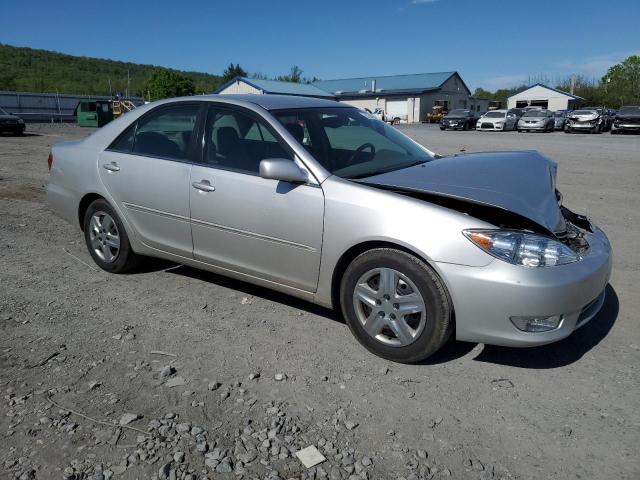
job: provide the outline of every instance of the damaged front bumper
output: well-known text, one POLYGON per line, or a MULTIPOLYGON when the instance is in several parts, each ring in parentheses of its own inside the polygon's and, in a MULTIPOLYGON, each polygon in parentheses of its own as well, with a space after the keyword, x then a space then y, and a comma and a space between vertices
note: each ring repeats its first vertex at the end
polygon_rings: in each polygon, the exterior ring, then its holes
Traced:
POLYGON ((603 231, 595 227, 592 232, 586 232, 584 238, 590 246, 582 255, 582 260, 567 265, 538 268, 529 268, 510 264, 496 259, 485 267, 476 267, 439 263, 437 267, 446 282, 453 301, 456 318, 456 338, 460 340, 514 347, 525 347, 547 344, 563 339, 593 318, 604 304, 605 290, 611 274, 612 259, 610 243, 603 231), (561 320, 556 328, 542 332, 525 332, 515 327, 511 317, 532 317, 543 318, 560 316, 561 320))

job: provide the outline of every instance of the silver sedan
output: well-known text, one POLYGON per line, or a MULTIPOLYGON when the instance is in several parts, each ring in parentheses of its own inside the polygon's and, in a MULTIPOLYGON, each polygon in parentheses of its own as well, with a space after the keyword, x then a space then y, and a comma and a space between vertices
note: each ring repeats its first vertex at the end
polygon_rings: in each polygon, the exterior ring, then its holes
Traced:
POLYGON ((369 351, 398 362, 418 362, 436 352, 452 335, 461 340, 511 346, 533 346, 560 340, 593 318, 602 305, 611 269, 611 250, 606 235, 586 218, 561 205, 555 185, 556 163, 535 152, 504 152, 440 157, 369 114, 347 105, 325 100, 270 95, 185 97, 153 103, 132 111, 83 140, 54 145, 49 160, 48 202, 53 211, 83 231, 88 251, 99 268, 115 273, 131 272, 145 256, 159 257, 234 277, 340 310, 354 335, 369 351))

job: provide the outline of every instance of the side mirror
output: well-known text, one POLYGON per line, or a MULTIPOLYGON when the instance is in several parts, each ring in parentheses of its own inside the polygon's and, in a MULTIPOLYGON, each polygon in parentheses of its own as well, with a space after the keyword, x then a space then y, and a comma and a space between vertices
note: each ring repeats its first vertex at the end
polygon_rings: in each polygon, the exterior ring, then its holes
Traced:
POLYGON ((259 175, 263 178, 289 182, 292 183, 307 183, 308 179, 307 173, 300 168, 294 161, 281 158, 275 158, 271 159, 265 159, 260 162, 259 169, 259 175))

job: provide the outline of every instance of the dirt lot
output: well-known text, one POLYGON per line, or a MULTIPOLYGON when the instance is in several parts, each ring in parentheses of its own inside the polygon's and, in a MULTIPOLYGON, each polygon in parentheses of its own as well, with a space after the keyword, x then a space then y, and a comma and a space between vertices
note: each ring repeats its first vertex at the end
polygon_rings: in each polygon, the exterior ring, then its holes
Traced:
POLYGON ((439 153, 485 150, 537 149, 559 162, 559 186, 570 209, 587 214, 609 234, 615 251, 615 265, 605 307, 595 320, 563 342, 540 348, 521 350, 453 342, 426 364, 411 366, 392 364, 368 354, 352 337, 338 315, 302 301, 194 269, 156 262, 133 275, 113 276, 98 270, 91 262, 79 230, 51 215, 44 203, 48 151, 51 144, 89 134, 73 126, 29 125, 30 135, 20 138, 0 136, 0 433, 0 478, 43 479, 255 478, 408 479, 433 478, 640 479, 640 382, 639 275, 640 136, 443 132, 426 125, 400 126, 401 130, 439 153), (307 471, 293 453, 313 444, 328 460, 307 471))

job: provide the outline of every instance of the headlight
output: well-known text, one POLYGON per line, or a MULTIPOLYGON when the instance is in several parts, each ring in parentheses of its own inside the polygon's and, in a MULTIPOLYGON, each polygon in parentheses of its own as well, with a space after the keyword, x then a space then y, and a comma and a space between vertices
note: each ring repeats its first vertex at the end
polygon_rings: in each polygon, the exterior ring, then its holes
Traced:
POLYGON ((24 124, 24 120, 20 118, 19 120, 18 118, 18 123, 20 124, 24 124))
POLYGON ((463 230, 463 234, 477 246, 491 255, 508 263, 530 267, 539 267, 563 265, 581 260, 581 256, 559 241, 542 235, 506 230, 474 230, 463 230))
POLYGON ((494 122, 495 125, 500 125, 504 124, 504 121, 501 120, 499 121, 494 122))

